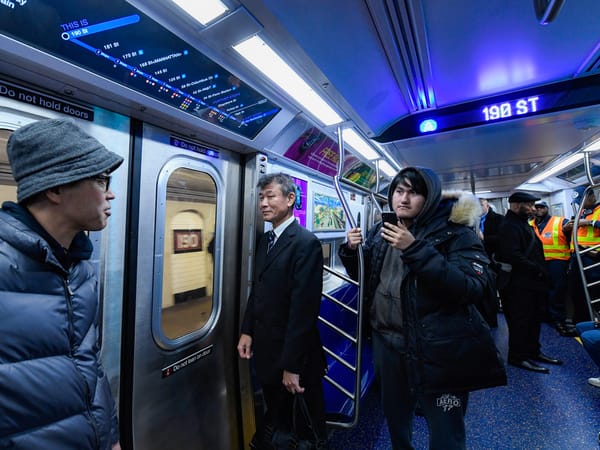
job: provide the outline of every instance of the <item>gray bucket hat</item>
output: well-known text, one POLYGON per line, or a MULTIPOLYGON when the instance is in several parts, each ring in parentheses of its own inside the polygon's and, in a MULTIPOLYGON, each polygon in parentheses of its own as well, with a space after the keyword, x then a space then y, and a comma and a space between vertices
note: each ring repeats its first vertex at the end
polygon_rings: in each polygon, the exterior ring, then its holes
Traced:
POLYGON ((97 140, 83 131, 70 120, 60 119, 45 119, 23 126, 10 135, 7 145, 7 152, 13 175, 18 185, 17 192, 17 198, 19 203, 38 193, 54 187, 78 181, 104 173, 109 173, 118 168, 123 161, 122 157, 110 151, 97 140))

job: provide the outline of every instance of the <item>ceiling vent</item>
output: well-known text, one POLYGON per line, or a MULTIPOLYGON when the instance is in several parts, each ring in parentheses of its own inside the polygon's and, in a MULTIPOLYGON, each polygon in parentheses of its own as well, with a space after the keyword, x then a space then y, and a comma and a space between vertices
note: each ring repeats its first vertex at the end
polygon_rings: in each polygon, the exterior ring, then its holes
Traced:
POLYGON ((546 25, 550 23, 555 19, 564 3, 564 0, 533 0, 536 17, 541 25, 546 25))
POLYGON ((433 90, 431 83, 431 71, 427 40, 424 30, 426 30, 421 2, 412 0, 366 0, 375 27, 399 87, 413 112, 435 107, 435 102, 433 90))
POLYGON ((575 75, 576 76, 593 74, 594 73, 600 72, 600 42, 596 46, 588 56, 575 75))

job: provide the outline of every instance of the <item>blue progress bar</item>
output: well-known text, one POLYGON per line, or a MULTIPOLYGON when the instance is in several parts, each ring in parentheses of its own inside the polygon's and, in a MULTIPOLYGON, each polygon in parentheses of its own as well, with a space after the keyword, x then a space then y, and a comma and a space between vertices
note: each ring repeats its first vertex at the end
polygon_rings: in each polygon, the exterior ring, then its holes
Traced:
POLYGON ((62 33, 61 37, 65 40, 81 38, 93 34, 133 24, 140 21, 140 16, 136 14, 93 25, 62 33))

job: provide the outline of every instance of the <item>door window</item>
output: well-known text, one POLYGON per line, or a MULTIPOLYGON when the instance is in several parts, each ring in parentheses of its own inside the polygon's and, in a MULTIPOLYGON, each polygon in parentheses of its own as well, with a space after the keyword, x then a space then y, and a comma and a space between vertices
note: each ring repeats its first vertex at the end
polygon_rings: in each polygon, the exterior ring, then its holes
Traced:
POLYGON ((209 323, 214 307, 213 295, 215 232, 217 196, 216 183, 209 174, 186 168, 178 168, 172 172, 167 181, 166 200, 164 211, 164 245, 163 254, 161 322, 162 334, 168 339, 176 339, 203 328, 209 323))
POLYGON ((6 146, 9 137, 12 131, 4 129, 0 129, 0 205, 6 201, 16 201, 17 195, 17 187, 12 175, 8 159, 6 146))

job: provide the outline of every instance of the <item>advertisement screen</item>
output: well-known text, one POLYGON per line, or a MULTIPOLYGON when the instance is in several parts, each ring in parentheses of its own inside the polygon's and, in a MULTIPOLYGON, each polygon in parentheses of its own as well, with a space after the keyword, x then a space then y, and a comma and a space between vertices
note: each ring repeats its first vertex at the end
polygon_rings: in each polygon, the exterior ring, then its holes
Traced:
POLYGON ((102 76, 249 139, 253 139, 281 109, 236 77, 182 40, 124 1, 107 0, 65 1, 18 1, 0 2, 0 33, 102 76))

